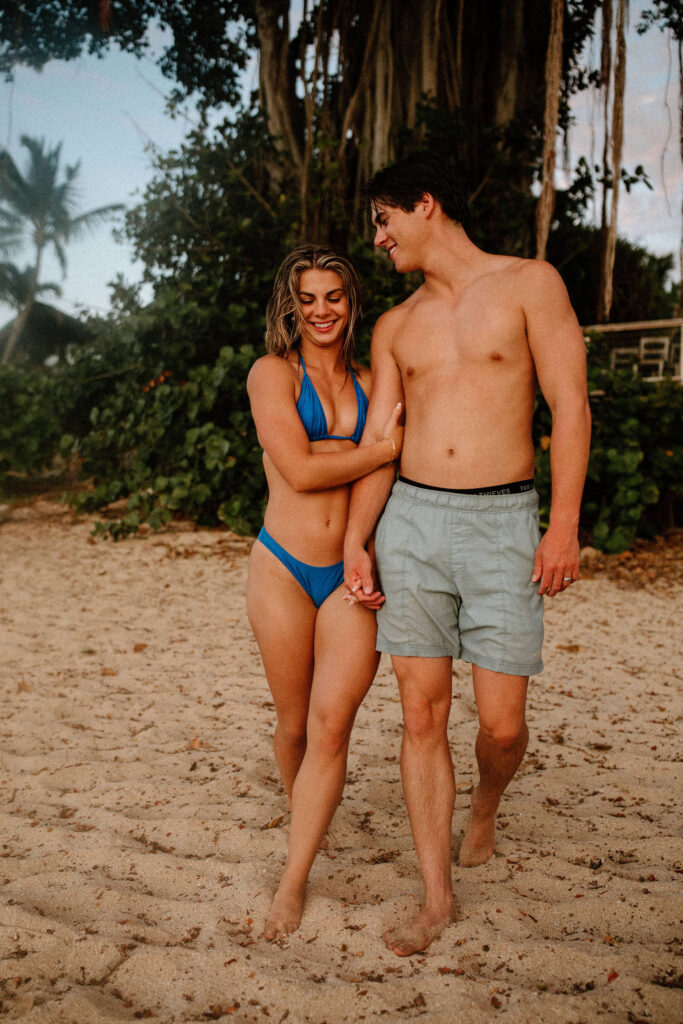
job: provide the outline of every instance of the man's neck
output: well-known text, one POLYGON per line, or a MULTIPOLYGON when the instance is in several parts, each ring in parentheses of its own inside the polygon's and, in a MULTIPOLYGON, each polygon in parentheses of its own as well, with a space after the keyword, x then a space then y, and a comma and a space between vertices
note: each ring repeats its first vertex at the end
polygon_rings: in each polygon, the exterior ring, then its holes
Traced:
POLYGON ((425 250, 422 261, 426 290, 458 292, 464 284, 480 273, 483 266, 490 257, 470 240, 461 225, 448 222, 435 233, 433 239, 425 250))

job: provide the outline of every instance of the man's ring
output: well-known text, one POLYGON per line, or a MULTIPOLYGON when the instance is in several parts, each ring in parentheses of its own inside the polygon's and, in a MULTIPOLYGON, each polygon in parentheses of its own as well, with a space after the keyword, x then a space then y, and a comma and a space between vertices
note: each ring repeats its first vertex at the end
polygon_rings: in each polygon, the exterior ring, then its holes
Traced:
POLYGON ((563 580, 563 582, 573 582, 573 578, 571 577, 564 577, 563 580))

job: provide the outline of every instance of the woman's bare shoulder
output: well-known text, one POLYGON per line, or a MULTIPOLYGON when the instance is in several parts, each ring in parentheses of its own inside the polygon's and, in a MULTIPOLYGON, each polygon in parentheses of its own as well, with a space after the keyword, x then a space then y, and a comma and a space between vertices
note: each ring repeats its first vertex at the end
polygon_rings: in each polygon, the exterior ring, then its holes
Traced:
POLYGON ((296 369, 290 360, 271 353, 269 353, 256 360, 250 369, 247 379, 247 388, 250 392, 253 388, 267 387, 282 387, 289 382, 293 384, 296 378, 296 369))
POLYGON ((366 395, 370 394, 372 382, 372 374, 370 368, 367 367, 361 364, 355 364, 354 369, 354 373, 366 395))

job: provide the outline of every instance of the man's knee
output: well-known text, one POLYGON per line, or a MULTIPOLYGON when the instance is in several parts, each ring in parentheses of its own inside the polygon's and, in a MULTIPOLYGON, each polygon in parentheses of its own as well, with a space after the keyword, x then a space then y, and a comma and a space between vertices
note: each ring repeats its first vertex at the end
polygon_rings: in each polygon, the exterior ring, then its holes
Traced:
POLYGON ((414 694, 408 697, 404 695, 403 706, 404 730, 408 737, 416 741, 429 740, 445 734, 448 720, 450 701, 443 699, 433 700, 418 694, 414 694))
POLYGON ((487 741, 497 747, 504 753, 508 753, 525 745, 528 740, 528 731, 525 720, 523 718, 520 722, 510 721, 480 722, 480 732, 487 741))
POLYGON ((432 659, 416 659, 393 657, 392 661, 399 685, 402 704, 405 735, 414 740, 430 739, 446 733, 452 695, 451 660, 446 658, 432 659))

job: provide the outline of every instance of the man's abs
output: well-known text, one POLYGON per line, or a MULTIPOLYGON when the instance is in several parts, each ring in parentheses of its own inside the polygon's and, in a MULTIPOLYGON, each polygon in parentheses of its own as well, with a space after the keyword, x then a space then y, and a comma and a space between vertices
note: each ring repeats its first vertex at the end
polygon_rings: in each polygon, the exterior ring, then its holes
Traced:
POLYGON ((442 394, 436 388, 429 400, 406 389, 406 429, 400 468, 402 475, 431 486, 468 489, 500 485, 534 476, 534 453, 531 435, 531 419, 533 411, 533 396, 530 388, 503 390, 496 396, 470 385, 465 395, 458 386, 442 394))

